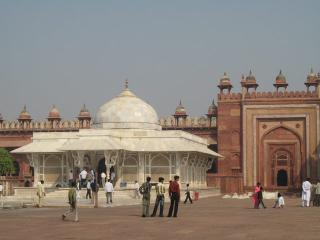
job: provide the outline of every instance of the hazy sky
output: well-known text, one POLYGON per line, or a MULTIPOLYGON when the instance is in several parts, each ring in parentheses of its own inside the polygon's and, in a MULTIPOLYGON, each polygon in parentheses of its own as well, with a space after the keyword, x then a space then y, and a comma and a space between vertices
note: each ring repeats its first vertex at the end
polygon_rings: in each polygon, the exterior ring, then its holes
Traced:
POLYGON ((123 89, 124 81, 128 77, 130 87, 138 96, 147 101, 154 107, 160 116, 172 115, 180 99, 192 116, 205 114, 212 98, 216 98, 218 80, 227 70, 235 86, 234 91, 239 91, 239 82, 242 73, 247 74, 251 68, 260 85, 259 90, 273 90, 273 81, 281 68, 286 76, 291 90, 303 90, 306 76, 312 66, 316 72, 320 71, 320 1, 304 0, 244 1, 167 0, 157 1, 148 0, 82 1, 78 0, 30 1, 0 0, 0 111, 5 119, 16 119, 24 104, 35 119, 45 118, 52 104, 56 104, 63 118, 73 118, 78 114, 82 104, 86 103, 93 116, 99 106, 119 93, 123 89))

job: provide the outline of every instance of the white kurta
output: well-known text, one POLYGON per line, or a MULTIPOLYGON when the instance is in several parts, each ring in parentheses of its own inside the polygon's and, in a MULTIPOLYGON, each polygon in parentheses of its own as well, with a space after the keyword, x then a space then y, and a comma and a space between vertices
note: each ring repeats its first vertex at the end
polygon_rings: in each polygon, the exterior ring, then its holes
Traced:
POLYGON ((308 181, 304 181, 302 185, 302 200, 305 201, 309 202, 310 201, 311 193, 312 184, 308 181))
POLYGON ((286 205, 285 204, 284 199, 281 195, 281 197, 279 197, 278 202, 279 207, 282 206, 286 205))

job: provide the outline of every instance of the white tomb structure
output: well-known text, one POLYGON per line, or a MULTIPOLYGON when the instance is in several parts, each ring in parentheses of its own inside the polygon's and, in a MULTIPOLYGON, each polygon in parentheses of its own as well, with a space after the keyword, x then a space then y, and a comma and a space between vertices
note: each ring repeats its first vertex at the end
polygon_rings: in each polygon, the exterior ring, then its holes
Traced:
POLYGON ((104 170, 110 177, 110 170, 115 173, 115 187, 126 186, 131 188, 136 180, 142 184, 148 175, 152 178, 152 182, 157 182, 160 175, 167 182, 172 179, 174 175, 179 175, 181 183, 189 183, 193 186, 206 187, 206 172, 211 166, 213 159, 221 156, 208 148, 207 140, 186 132, 176 130, 162 131, 156 111, 150 105, 133 94, 127 87, 117 96, 100 107, 97 113, 91 129, 81 129, 77 132, 35 132, 31 143, 13 151, 13 153, 26 154, 34 171, 34 184, 43 179, 47 187, 59 185, 67 186, 70 169, 74 171, 75 179, 83 168, 89 170, 94 169, 99 174, 104 170))

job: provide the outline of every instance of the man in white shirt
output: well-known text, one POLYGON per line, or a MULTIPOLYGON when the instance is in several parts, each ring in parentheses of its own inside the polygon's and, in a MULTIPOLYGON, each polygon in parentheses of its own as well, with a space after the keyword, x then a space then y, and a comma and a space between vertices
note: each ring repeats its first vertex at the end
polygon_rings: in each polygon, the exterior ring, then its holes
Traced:
POLYGON ((40 208, 42 207, 42 203, 44 198, 46 195, 44 187, 44 182, 42 179, 38 184, 37 189, 38 203, 38 207, 40 208))
POLYGON ((73 180, 74 176, 73 177, 73 172, 71 169, 69 173, 69 179, 68 177, 69 183, 69 187, 72 187, 73 180))
POLYGON ((83 187, 87 187, 85 185, 88 172, 87 174, 87 171, 84 169, 80 172, 79 177, 81 182, 81 186, 83 187))
POLYGON ((113 170, 110 174, 111 182, 114 186, 115 183, 115 173, 113 170))
POLYGON ((106 179, 106 174, 107 173, 103 172, 101 174, 101 180, 103 188, 105 187, 106 179))
POLYGON ((139 190, 140 186, 138 182, 139 181, 135 181, 134 188, 134 196, 137 200, 137 198, 140 199, 140 194, 139 190))
POLYGON ((3 195, 3 186, 4 185, 0 184, 0 197, 4 196, 3 195))
POLYGON ((109 202, 112 203, 112 194, 114 190, 113 185, 110 180, 109 178, 108 180, 105 184, 104 190, 105 190, 107 201, 106 203, 109 204, 109 202))
POLYGON ((310 202, 311 192, 312 184, 310 182, 310 178, 307 178, 302 184, 302 207, 309 207, 310 202))

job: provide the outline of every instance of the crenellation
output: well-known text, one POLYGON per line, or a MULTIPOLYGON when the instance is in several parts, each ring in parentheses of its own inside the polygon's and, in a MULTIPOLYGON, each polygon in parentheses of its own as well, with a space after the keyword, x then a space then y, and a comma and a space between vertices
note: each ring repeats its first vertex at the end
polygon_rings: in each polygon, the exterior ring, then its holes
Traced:
POLYGON ((164 128, 201 128, 216 127, 216 119, 215 117, 211 119, 211 123, 209 118, 205 116, 197 117, 187 117, 183 125, 179 125, 177 126, 176 122, 175 122, 173 117, 169 116, 170 117, 164 117, 160 118, 160 125, 164 128))

